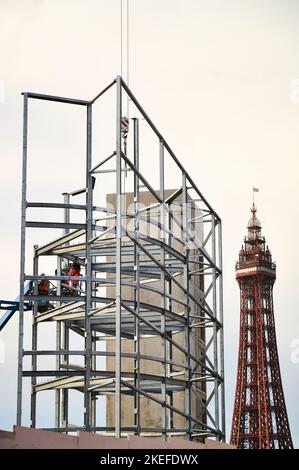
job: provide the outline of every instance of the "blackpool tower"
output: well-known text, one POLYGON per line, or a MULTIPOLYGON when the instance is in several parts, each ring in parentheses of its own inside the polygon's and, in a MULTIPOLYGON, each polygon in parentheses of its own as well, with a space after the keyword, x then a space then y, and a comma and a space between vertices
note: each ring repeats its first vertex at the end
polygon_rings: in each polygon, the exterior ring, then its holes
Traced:
POLYGON ((276 266, 272 259, 271 253, 261 232, 261 224, 256 215, 257 210, 253 201, 252 214, 247 227, 248 231, 239 254, 239 260, 236 264, 236 277, 240 290, 240 329, 237 379, 231 433, 231 443, 242 449, 286 449, 293 448, 283 390, 280 371, 276 337, 273 304, 273 287, 276 277, 276 266))

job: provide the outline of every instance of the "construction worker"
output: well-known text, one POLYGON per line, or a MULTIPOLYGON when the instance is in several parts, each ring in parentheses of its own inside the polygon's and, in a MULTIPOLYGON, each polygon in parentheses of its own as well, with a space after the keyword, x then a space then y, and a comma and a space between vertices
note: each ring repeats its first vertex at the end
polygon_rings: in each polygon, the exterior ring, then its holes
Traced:
MULTIPOLYGON (((38 295, 47 295, 49 292, 49 287, 50 283, 49 282, 47 279, 43 279, 39 281, 38 288, 38 295)), ((41 276, 43 276, 46 274, 42 273, 41 276)))
MULTIPOLYGON (((71 264, 69 271, 69 276, 75 276, 80 277, 80 273, 81 265, 77 263, 75 262, 71 264)), ((77 289, 79 288, 79 283, 80 283, 79 279, 77 280, 71 280, 70 283, 71 287, 73 287, 77 289)))
MULTIPOLYGON (((62 284, 62 294, 65 295, 75 295, 77 294, 75 290, 74 289, 70 289, 70 287, 77 289, 79 288, 80 281, 79 280, 64 280, 62 284)), ((80 277, 80 265, 75 262, 71 264, 69 268, 65 267, 62 269, 61 274, 64 276, 73 276, 80 277)))
MULTIPOLYGON (((49 294, 49 290, 50 284, 49 280, 45 279, 41 279, 38 284, 38 295, 47 295, 49 294)), ((38 312, 41 313, 42 313, 46 311, 51 307, 49 302, 45 300, 39 300, 38 303, 38 312)), ((46 274, 42 273, 41 276, 43 276, 46 274)))

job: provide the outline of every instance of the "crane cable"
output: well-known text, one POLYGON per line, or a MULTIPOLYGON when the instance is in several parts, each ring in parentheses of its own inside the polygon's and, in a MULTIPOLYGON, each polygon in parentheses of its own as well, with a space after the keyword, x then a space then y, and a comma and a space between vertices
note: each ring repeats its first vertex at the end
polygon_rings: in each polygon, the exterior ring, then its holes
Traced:
MULTIPOLYGON (((127 79, 126 82, 129 88, 129 0, 126 0, 126 61, 126 75, 127 79)), ((122 133, 124 148, 124 153, 127 157, 127 139, 129 128, 129 96, 127 93, 127 116, 122 118, 122 133)), ((120 28, 120 60, 121 78, 123 74, 123 66, 124 62, 123 57, 123 48, 124 50, 123 43, 123 0, 120 0, 120 23, 121 21, 120 28)), ((125 190, 125 181, 127 177, 127 164, 125 163, 123 183, 124 192, 125 190)))
MULTIPOLYGON (((130 40, 129 33, 129 0, 126 0, 126 16, 125 20, 126 24, 126 41, 125 45, 126 67, 126 83, 129 88, 129 80, 130 76, 129 71, 129 62, 130 58, 129 53, 129 38, 130 40)), ((123 76, 124 60, 124 48, 123 35, 124 37, 123 30, 123 24, 124 22, 123 17, 124 15, 123 0, 120 0, 120 64, 121 76, 123 76)), ((127 95, 127 117, 129 120, 129 98, 127 95)))

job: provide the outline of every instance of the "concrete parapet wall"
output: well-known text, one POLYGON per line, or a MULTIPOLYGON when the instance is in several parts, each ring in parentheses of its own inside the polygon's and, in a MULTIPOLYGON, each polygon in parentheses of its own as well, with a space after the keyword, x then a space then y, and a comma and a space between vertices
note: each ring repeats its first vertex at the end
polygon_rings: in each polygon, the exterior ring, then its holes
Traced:
POLYGON ((134 435, 130 435, 126 438, 118 439, 108 436, 80 431, 76 435, 72 436, 50 431, 14 426, 13 432, 4 431, 0 431, 0 449, 231 449, 236 447, 225 443, 216 441, 210 439, 206 439, 204 444, 185 440, 175 437, 171 437, 165 442, 159 438, 140 437, 134 435))

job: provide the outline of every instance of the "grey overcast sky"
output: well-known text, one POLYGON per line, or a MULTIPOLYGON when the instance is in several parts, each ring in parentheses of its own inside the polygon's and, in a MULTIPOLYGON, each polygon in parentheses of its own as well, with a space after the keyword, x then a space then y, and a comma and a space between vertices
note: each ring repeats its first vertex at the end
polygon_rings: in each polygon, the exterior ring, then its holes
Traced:
MULTIPOLYGON (((205 196, 223 219, 226 393, 227 440, 229 436, 237 366, 239 315, 239 291, 234 276, 234 266, 250 214, 252 184, 260 189, 256 201, 264 232, 277 265, 277 279, 274 290, 276 325, 282 377, 290 424, 295 447, 299 447, 299 354, 294 350, 299 343, 298 296, 298 231, 299 73, 299 1, 291 0, 130 0, 130 87, 168 141, 205 196)), ((13 300, 18 293, 22 122, 22 90, 90 99, 120 72, 120 0, 0 0, 0 156, 1 160, 0 187, 1 241, 0 252, 2 266, 0 298, 13 300)), ((55 153, 65 165, 57 171, 57 179, 49 179, 48 172, 53 171, 54 159, 47 150, 47 133, 59 120, 47 121, 41 107, 37 108, 33 122, 45 147, 31 174, 33 187, 42 190, 52 184, 58 191, 71 190, 68 183, 73 177, 75 187, 81 183, 76 174, 79 153, 68 132, 61 137, 55 153)), ((16 385, 17 322, 15 317, 0 335, 0 363, 0 428, 10 429, 15 421, 16 385)), ((79 128, 83 121, 76 113, 74 125, 79 128)))

